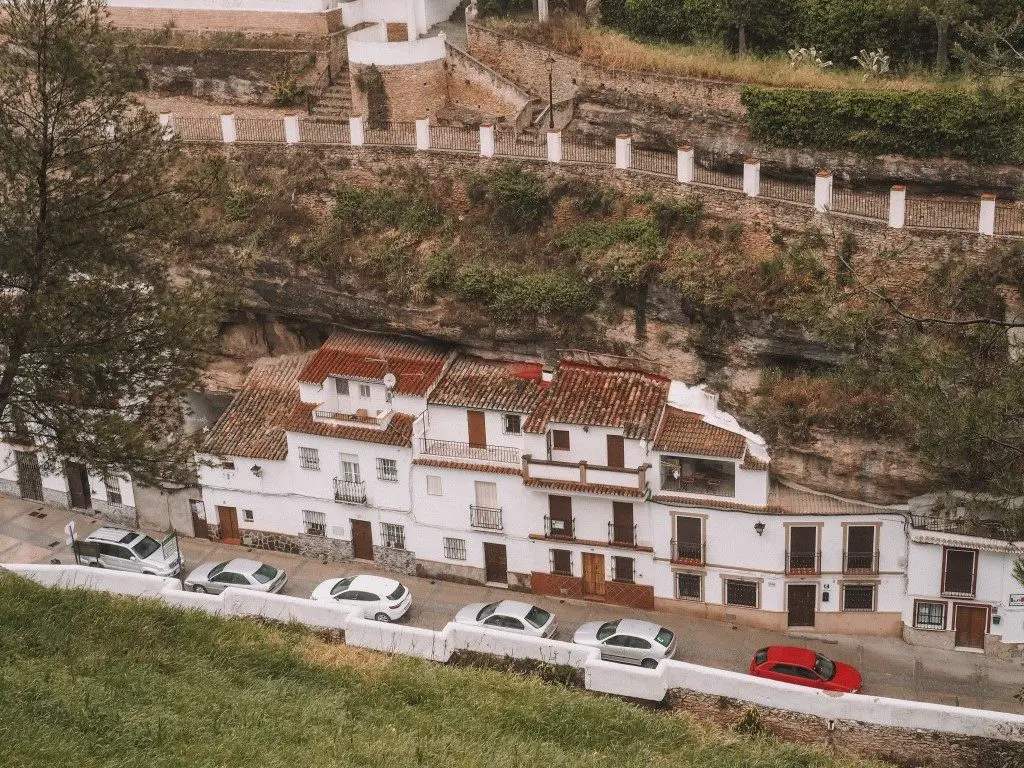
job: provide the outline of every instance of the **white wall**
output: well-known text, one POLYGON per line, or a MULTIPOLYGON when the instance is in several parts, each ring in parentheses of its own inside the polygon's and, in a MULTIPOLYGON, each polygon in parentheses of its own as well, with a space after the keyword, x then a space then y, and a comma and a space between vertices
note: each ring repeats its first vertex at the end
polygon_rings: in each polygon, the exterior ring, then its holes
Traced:
MULTIPOLYGON (((340 3, 343 23, 346 27, 352 27, 360 23, 384 21, 390 23, 406 23, 409 17, 408 0, 354 0, 340 3)), ((417 15, 420 33, 426 32, 428 27, 439 23, 448 19, 459 5, 462 0, 413 0, 417 7, 417 15)))
MULTIPOLYGON (((429 439, 462 442, 469 441, 467 411, 478 409, 430 404, 427 408, 428 427, 425 434, 429 439)), ((484 417, 487 445, 513 447, 524 453, 524 434, 505 434, 503 416, 508 412, 484 410, 484 417)), ((526 420, 526 414, 520 414, 522 425, 526 420)))
POLYGON ((111 7, 140 8, 163 8, 187 10, 214 11, 320 13, 336 6, 335 0, 108 0, 107 5, 111 7))
POLYGON ((380 24, 350 33, 347 37, 348 56, 350 63, 385 66, 394 66, 409 65, 444 59, 447 55, 444 32, 438 32, 434 35, 410 41, 387 42, 386 30, 380 24))

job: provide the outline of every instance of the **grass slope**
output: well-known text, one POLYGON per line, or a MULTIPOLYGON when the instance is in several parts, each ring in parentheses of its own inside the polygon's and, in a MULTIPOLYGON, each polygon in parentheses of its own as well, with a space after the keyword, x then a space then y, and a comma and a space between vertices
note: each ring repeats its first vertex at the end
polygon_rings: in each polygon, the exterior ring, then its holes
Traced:
POLYGON ((701 729, 684 716, 655 713, 614 699, 588 695, 525 678, 384 656, 324 642, 300 627, 265 627, 251 621, 221 619, 97 593, 50 590, 8 575, 0 577, 0 763, 8 768, 27 766, 292 766, 494 766, 670 766, 789 768, 812 766, 863 768, 870 764, 764 739, 744 739, 701 729))

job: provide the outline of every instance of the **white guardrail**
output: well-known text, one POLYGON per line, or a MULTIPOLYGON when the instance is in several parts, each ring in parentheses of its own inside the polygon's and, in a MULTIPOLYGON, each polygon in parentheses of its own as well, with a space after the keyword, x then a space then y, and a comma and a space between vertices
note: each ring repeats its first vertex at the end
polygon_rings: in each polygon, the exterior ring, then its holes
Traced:
POLYGON ((366 620, 351 609, 291 596, 259 594, 230 587, 220 596, 183 591, 177 579, 116 572, 76 565, 16 564, 2 566, 14 573, 49 587, 87 589, 160 600, 171 605, 228 616, 257 616, 274 620, 299 622, 314 627, 344 630, 347 645, 446 663, 455 651, 466 650, 516 658, 526 658, 584 669, 587 690, 660 702, 670 689, 683 689, 822 718, 1019 742, 1024 742, 1024 716, 998 712, 866 695, 827 693, 729 671, 670 660, 651 670, 602 661, 598 651, 562 641, 538 639, 450 623, 441 631, 366 620))

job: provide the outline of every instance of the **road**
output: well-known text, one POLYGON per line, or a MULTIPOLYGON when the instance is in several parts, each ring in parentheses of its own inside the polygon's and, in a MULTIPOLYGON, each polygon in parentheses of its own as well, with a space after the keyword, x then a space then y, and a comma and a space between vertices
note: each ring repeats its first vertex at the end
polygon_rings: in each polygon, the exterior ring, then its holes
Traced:
MULTIPOLYGON (((527 600, 555 613, 559 622, 559 639, 568 639, 582 622, 628 616, 656 622, 674 631, 680 640, 676 658, 698 664, 744 672, 755 650, 769 644, 795 644, 809 647, 831 657, 857 666, 862 672, 865 693, 1010 712, 1024 712, 1024 706, 1013 697, 1024 690, 1024 664, 1007 662, 976 653, 937 650, 908 645, 900 639, 765 631, 666 613, 638 610, 591 602, 522 594, 503 589, 405 576, 398 577, 414 594, 413 608, 401 621, 433 630, 441 629, 464 604, 512 598, 527 600)), ((100 525, 98 520, 60 508, 0 496, 0 563, 73 561, 62 531, 68 520, 75 519, 80 539, 100 525)), ((183 537, 180 542, 190 568, 206 560, 220 561, 240 556, 260 559, 286 571, 290 577, 284 593, 307 598, 317 584, 328 578, 359 573, 374 573, 395 577, 364 563, 325 564, 314 559, 183 537)))

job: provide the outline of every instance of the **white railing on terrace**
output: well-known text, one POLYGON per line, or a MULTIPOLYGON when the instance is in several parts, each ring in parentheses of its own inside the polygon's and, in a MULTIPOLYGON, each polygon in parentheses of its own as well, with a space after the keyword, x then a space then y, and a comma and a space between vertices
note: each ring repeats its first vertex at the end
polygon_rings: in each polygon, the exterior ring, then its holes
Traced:
MULTIPOLYGON (((763 200, 896 228, 974 233, 989 236, 1024 238, 1024 203, 1003 203, 990 194, 979 197, 909 196, 900 184, 887 191, 834 188, 832 174, 824 170, 812 177, 762 175, 760 161, 748 160, 740 168, 684 145, 674 152, 633 146, 630 136, 619 136, 614 144, 558 131, 548 131, 546 141, 485 124, 478 128, 432 125, 426 118, 410 123, 375 124, 357 115, 349 118, 348 124, 288 116, 281 118, 237 118, 229 113, 218 117, 181 117, 164 113, 159 117, 168 134, 187 142, 216 143, 287 144, 387 148, 454 153, 484 158, 503 157, 560 164, 564 162, 607 167, 673 180, 688 187, 723 190, 740 197, 763 200)), ((422 38, 414 43, 438 38, 422 38)))
POLYGON ((439 31, 433 34, 412 40, 389 41, 386 24, 381 23, 351 33, 346 37, 349 63, 384 66, 395 66, 416 64, 444 59, 447 55, 446 38, 444 33, 439 31))

